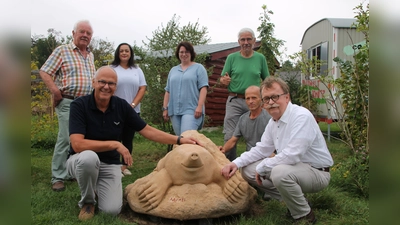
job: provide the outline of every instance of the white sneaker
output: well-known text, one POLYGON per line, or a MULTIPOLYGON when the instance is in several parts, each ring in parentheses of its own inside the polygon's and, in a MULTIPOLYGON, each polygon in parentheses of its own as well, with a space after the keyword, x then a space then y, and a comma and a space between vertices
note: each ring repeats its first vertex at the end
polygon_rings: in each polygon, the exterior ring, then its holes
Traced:
POLYGON ((124 169, 126 170, 122 171, 122 174, 125 175, 132 175, 132 174, 128 169, 124 169))

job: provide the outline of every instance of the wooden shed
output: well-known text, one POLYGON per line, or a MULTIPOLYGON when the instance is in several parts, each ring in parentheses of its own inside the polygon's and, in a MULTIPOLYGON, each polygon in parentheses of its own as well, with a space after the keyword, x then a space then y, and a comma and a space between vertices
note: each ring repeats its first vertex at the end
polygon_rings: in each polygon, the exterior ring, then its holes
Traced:
MULTIPOLYGON (((361 32, 357 32, 353 25, 357 20, 353 18, 324 18, 311 25, 304 33, 300 45, 301 43, 302 50, 307 53, 308 59, 312 59, 314 57, 325 62, 320 68, 318 75, 326 76, 327 75, 332 75, 333 79, 339 78, 340 74, 336 62, 333 61, 334 58, 338 57, 344 60, 354 61, 353 57, 355 50, 365 44, 364 36, 361 32)), ((320 104, 317 117, 326 118, 326 117, 335 119, 334 111, 330 108, 332 104, 328 104, 324 101, 326 96, 328 95, 328 91, 324 85, 315 76, 305 77, 303 74, 301 78, 302 85, 307 85, 313 87, 312 93, 313 97, 317 99, 320 104)), ((334 94, 336 91, 334 85, 329 85, 329 86, 334 94)))

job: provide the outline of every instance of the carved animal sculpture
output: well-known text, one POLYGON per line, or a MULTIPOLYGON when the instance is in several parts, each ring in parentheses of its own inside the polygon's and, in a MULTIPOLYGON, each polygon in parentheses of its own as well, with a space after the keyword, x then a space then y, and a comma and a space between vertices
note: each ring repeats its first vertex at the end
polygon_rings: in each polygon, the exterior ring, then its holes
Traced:
POLYGON ((247 210, 256 195, 256 191, 244 180, 238 172, 227 181, 220 173, 222 166, 230 162, 225 156, 212 141, 196 131, 185 131, 182 136, 191 136, 197 138, 203 146, 191 145, 183 145, 177 146, 163 158, 158 162, 157 166, 153 172, 146 176, 137 180, 126 187, 124 195, 132 209, 137 212, 149 214, 155 216, 184 220, 190 219, 213 218, 239 213, 247 210))

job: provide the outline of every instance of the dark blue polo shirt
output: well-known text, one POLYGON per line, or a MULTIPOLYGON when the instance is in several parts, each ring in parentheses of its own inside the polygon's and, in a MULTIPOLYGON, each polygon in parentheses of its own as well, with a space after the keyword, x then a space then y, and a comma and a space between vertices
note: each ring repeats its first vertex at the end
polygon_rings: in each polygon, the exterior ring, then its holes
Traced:
MULTIPOLYGON (((99 110, 96 106, 94 98, 94 90, 92 94, 75 99, 70 106, 69 131, 70 134, 83 134, 85 139, 96 140, 110 140, 121 141, 123 138, 123 129, 133 129, 136 131, 142 130, 147 124, 139 117, 135 111, 125 100, 115 96, 111 97, 109 106, 105 113, 99 110)), ((114 149, 110 149, 110 151, 101 152, 97 152, 100 161, 110 164, 121 164, 120 159, 120 154, 114 149)), ((71 145, 70 152, 71 155, 75 153, 71 145)))

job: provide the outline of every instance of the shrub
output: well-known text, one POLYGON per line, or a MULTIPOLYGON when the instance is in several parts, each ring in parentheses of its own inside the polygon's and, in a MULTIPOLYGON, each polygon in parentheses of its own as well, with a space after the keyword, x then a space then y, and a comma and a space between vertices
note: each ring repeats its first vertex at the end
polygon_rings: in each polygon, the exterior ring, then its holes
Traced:
POLYGON ((51 118, 50 114, 46 114, 42 116, 31 116, 31 148, 37 148, 46 149, 53 148, 55 144, 57 139, 58 129, 58 121, 57 117, 51 118))
POLYGON ((364 156, 360 155, 352 155, 348 157, 343 161, 336 164, 332 167, 332 171, 334 171, 337 177, 333 177, 330 182, 336 186, 340 187, 344 190, 357 196, 362 196, 369 199, 369 155, 365 154, 364 156))

